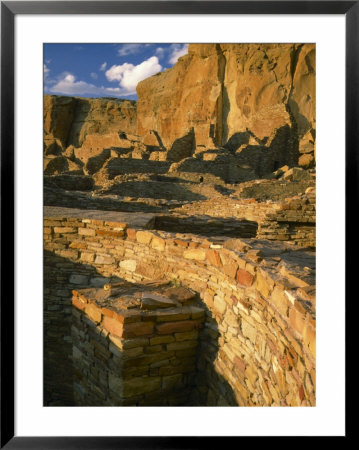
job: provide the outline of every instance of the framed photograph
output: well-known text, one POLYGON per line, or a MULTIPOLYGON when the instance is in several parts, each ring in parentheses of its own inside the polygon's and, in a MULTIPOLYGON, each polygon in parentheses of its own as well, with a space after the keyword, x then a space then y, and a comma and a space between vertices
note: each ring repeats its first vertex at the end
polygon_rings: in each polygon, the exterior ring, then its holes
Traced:
POLYGON ((347 218, 347 206, 358 191, 358 22, 359 7, 357 1, 300 2, 242 1, 21 2, 1 2, 1 448, 198 448, 219 439, 261 436, 346 436, 345 298, 351 287, 345 271, 350 257, 345 238, 355 225, 347 218))

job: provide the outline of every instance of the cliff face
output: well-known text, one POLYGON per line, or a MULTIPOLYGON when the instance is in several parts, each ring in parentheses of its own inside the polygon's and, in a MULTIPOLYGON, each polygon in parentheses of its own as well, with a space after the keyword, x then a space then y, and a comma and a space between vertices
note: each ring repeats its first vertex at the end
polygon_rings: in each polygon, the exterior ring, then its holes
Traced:
POLYGON ((171 171, 212 173, 235 182, 261 177, 285 165, 312 168, 315 163, 315 44, 191 44, 187 55, 183 56, 172 68, 144 80, 137 85, 138 102, 103 98, 89 99, 45 95, 44 100, 44 131, 45 173, 50 175, 65 172, 94 174, 112 159, 118 164, 123 162, 122 158, 148 159, 154 162, 167 161, 175 163, 171 171))
POLYGON ((84 166, 90 161, 90 168, 92 168, 94 160, 103 162, 109 157, 110 147, 123 148, 131 148, 131 142, 128 137, 135 134, 137 129, 136 108, 136 102, 132 101, 101 98, 90 99, 44 95, 44 131, 45 173, 50 174, 64 172, 83 173, 84 166))
POLYGON ((146 136, 156 132, 166 148, 170 149, 175 140, 194 132, 193 148, 212 148, 220 145, 234 152, 244 146, 266 147, 272 150, 280 160, 277 164, 286 163, 295 164, 306 145, 306 153, 314 152, 315 118, 315 45, 309 44, 190 44, 188 54, 181 58, 173 68, 142 81, 137 88, 138 98, 138 134, 146 136), (282 153, 287 153, 287 162, 280 157, 282 153))
POLYGON ((75 147, 81 147, 90 136, 119 136, 119 131, 135 135, 137 126, 136 117, 136 102, 132 101, 101 98, 96 98, 90 99, 44 95, 44 125, 45 141, 54 138, 59 140, 64 148, 72 145, 75 147))

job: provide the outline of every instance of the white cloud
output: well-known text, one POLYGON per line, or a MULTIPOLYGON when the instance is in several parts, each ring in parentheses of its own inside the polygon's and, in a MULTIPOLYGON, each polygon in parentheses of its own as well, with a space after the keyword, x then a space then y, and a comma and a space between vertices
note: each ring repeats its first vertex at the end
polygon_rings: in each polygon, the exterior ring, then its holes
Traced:
POLYGON ((188 44, 182 44, 184 45, 178 44, 173 44, 169 47, 171 48, 171 53, 169 57, 169 63, 173 65, 174 65, 181 56, 183 56, 188 53, 188 44))
POLYGON ((143 44, 123 44, 118 50, 118 55, 121 56, 125 56, 138 53, 141 49, 142 46, 143 48, 143 44))
POLYGON ((103 86, 99 87, 87 82, 83 81, 76 81, 76 77, 70 73, 65 73, 62 77, 56 84, 50 88, 48 88, 49 92, 58 94, 67 95, 82 95, 107 96, 111 95, 114 96, 122 96, 131 95, 126 90, 118 88, 113 88, 111 87, 107 88, 103 86))
POLYGON ((101 71, 105 71, 107 67, 107 62, 104 62, 100 67, 99 71, 100 70, 101 71))
POLYGON ((94 72, 91 72, 90 74, 91 78, 96 79, 98 79, 98 74, 94 72))
POLYGON ((155 54, 160 58, 162 58, 163 57, 165 52, 164 48, 160 47, 159 47, 157 48, 156 49, 155 54))
POLYGON ((136 92, 136 87, 138 83, 146 78, 151 76, 157 73, 162 70, 162 66, 159 64, 159 60, 156 56, 152 56, 146 60, 136 66, 129 63, 125 63, 121 65, 114 65, 106 71, 106 76, 109 81, 118 81, 121 88, 128 92, 128 95, 132 94, 136 92))
POLYGON ((46 66, 48 65, 44 64, 44 78, 47 78, 50 72, 50 69, 46 66))

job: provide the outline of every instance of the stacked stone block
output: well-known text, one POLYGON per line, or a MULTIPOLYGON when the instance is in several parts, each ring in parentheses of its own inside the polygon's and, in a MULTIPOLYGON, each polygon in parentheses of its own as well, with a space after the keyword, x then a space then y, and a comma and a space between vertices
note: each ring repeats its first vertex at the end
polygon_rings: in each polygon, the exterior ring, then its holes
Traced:
MULTIPOLYGON (((71 289, 92 286, 102 287, 104 283, 120 278, 135 282, 161 278, 190 288, 199 293, 206 316, 204 327, 200 330, 196 380, 191 402, 198 405, 240 405, 244 406, 315 405, 315 301, 314 254, 283 243, 260 242, 260 250, 255 239, 230 239, 220 242, 193 235, 135 229, 119 219, 106 220, 107 213, 103 211, 103 220, 87 218, 84 210, 82 218, 46 217, 45 230, 45 247, 48 263, 57 274, 45 282, 45 354, 66 353, 71 344, 71 333, 60 328, 65 322, 70 329, 71 318, 61 305, 71 301, 71 289), (51 313, 55 305, 60 309, 51 313)), ((86 339, 92 326, 85 317, 80 319, 83 345, 88 346, 86 339)), ((46 374, 47 391, 56 391, 58 385, 49 368, 46 374)), ((63 359, 53 370, 62 370, 59 364, 65 364, 63 359)), ((72 353, 65 356, 69 362, 72 358, 72 353)))
POLYGON ((195 384, 196 364, 196 353, 198 342, 198 330, 202 325, 204 318, 204 310, 194 306, 183 306, 162 310, 144 311, 140 309, 120 310, 109 306, 106 301, 98 302, 93 289, 73 291, 73 323, 72 327, 74 374, 74 391, 76 405, 161 406, 179 406, 188 404, 195 384))

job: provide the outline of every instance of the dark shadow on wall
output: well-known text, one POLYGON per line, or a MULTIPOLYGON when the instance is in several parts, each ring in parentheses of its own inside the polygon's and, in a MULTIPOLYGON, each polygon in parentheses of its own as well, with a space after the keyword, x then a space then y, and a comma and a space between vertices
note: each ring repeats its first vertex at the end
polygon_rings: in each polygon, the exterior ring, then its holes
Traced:
POLYGON ((80 135, 90 111, 91 107, 89 100, 85 99, 80 99, 76 98, 75 101, 76 101, 74 113, 74 118, 69 131, 66 146, 73 145, 76 147, 81 147, 82 143, 84 143, 80 141, 80 135))
MULTIPOLYGON (((219 372, 215 366, 215 362, 219 356, 225 362, 226 355, 220 351, 219 340, 221 336, 219 331, 217 322, 206 305, 201 301, 199 306, 205 309, 206 319, 204 325, 199 335, 199 344, 197 352, 197 373, 195 385, 192 392, 191 399, 191 403, 187 406, 245 406, 242 399, 240 405, 233 389, 224 376, 219 372)), ((226 360, 227 366, 232 364, 226 360)))
POLYGON ((91 194, 87 194, 77 191, 72 191, 70 192, 62 189, 45 186, 44 189, 44 206, 55 206, 81 209, 88 210, 116 211, 119 212, 135 212, 156 213, 165 212, 177 207, 181 202, 177 202, 169 205, 165 204, 155 204, 156 200, 151 200, 147 203, 143 201, 123 201, 123 200, 111 197, 92 197, 91 194))
POLYGON ((258 227, 258 223, 254 221, 223 218, 204 216, 175 217, 173 216, 161 215, 155 217, 153 229, 171 232, 184 233, 192 233, 201 236, 211 237, 218 236, 223 236, 237 238, 247 238, 256 237, 258 227))
POLYGON ((208 309, 198 297, 198 306, 206 310, 206 319, 204 327, 200 332, 200 343, 197 349, 196 358, 197 372, 184 374, 181 382, 166 391, 155 391, 146 395, 145 399, 141 396, 131 398, 127 403, 113 391, 109 392, 109 369, 113 374, 120 368, 119 363, 108 350, 108 337, 99 336, 95 325, 86 317, 80 321, 87 326, 85 336, 78 340, 79 334, 72 328, 79 316, 84 315, 72 306, 72 290, 93 287, 103 287, 104 283, 121 280, 117 277, 105 278, 91 265, 74 262, 67 258, 59 256, 51 251, 45 250, 44 255, 44 396, 43 406, 128 406, 231 406, 238 405, 235 394, 226 379, 213 367, 219 351, 218 339, 219 335, 217 324, 208 309), (94 359, 90 348, 94 338, 97 342, 94 359), (73 354, 76 359, 75 368, 73 362, 73 354), (104 369, 103 360, 108 369, 104 369), (87 354, 86 358, 81 356, 87 354))
MULTIPOLYGON (((299 155, 298 146, 298 137, 295 130, 288 125, 284 125, 277 130, 275 135, 269 146, 265 146, 263 143, 256 145, 248 145, 240 150, 242 151, 236 154, 238 164, 246 165, 254 170, 256 177, 261 178, 270 174, 282 166, 287 165, 291 167, 297 165, 299 155)), ((239 137, 237 137, 235 141, 239 142, 239 137)), ((234 147, 232 143, 232 152, 234 147)), ((230 141, 235 135, 233 135, 230 141)))
POLYGON ((44 406, 70 406, 74 404, 73 393, 72 341, 71 336, 72 300, 72 290, 96 285, 101 287, 109 280, 97 272, 95 268, 88 264, 82 264, 57 255, 52 251, 44 250, 44 265, 43 269, 44 279, 43 317, 44 321, 44 395, 43 402, 44 406))
POLYGON ((140 198, 144 198, 161 199, 183 201, 194 201, 207 200, 207 198, 203 195, 193 192, 180 184, 172 182, 168 180, 169 181, 128 181, 113 185, 107 190, 102 192, 104 195, 108 194, 112 195, 113 194, 123 196, 128 196, 140 198))

